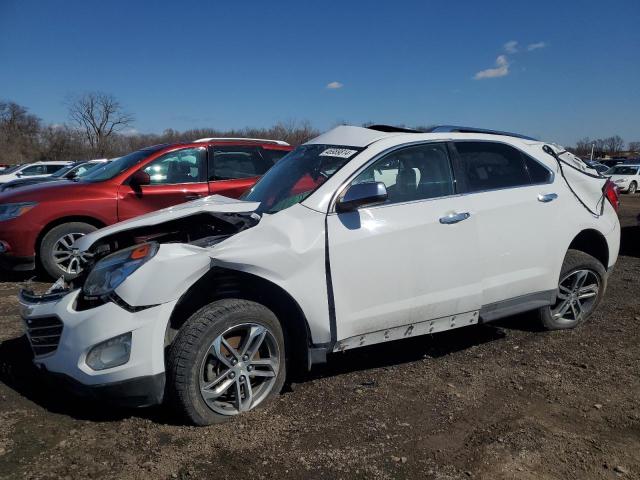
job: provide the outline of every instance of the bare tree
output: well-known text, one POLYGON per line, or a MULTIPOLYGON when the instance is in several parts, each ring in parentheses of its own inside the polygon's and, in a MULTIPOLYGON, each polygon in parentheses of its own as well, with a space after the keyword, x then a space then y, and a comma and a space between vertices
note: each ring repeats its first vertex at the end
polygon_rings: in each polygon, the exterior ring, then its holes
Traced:
POLYGON ((633 153, 640 153, 640 141, 633 141, 628 143, 628 150, 633 153))
POLYGON ((576 155, 581 157, 585 157, 590 155, 593 142, 589 137, 585 137, 577 141, 575 151, 576 155))
POLYGON ((10 163, 20 163, 35 160, 38 154, 39 146, 37 136, 40 128, 41 120, 36 116, 28 113, 27 109, 13 102, 0 101, 0 151, 2 154, 2 161, 10 163))
POLYGON ((619 135, 615 135, 604 139, 605 145, 607 151, 610 155, 614 155, 622 151, 624 147, 624 141, 619 135))
POLYGON ((125 112, 121 105, 113 95, 100 92, 89 92, 69 100, 68 105, 69 117, 84 133, 93 153, 97 156, 104 156, 108 149, 108 143, 111 139, 112 135, 132 125, 134 119, 133 115, 125 112))

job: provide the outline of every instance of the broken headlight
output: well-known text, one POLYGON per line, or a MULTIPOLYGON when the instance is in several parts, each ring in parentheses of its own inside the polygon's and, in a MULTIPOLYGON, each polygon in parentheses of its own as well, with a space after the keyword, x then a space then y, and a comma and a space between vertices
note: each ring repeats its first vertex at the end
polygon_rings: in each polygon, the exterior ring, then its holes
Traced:
POLYGON ((100 260, 91 271, 83 287, 84 294, 89 297, 101 297, 109 294, 125 281, 127 277, 156 255, 159 247, 156 242, 150 242, 131 247, 114 253, 100 260))

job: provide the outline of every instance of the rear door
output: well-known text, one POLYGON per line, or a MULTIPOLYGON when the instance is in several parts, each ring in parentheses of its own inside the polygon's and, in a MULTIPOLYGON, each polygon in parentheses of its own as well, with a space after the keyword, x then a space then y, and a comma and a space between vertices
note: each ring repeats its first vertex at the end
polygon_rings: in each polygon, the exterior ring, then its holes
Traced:
POLYGON ((557 278, 553 278, 558 263, 557 254, 558 249, 554 247, 554 233, 558 227, 557 193, 553 184, 553 172, 536 160, 512 146, 504 143, 488 141, 456 141, 454 146, 460 164, 462 189, 471 203, 478 230, 478 245, 483 275, 483 302, 485 306, 520 297, 523 302, 531 295, 547 291, 557 284, 557 278))
POLYGON ((120 186, 118 192, 118 217, 120 221, 135 217, 153 211, 209 195, 209 188, 206 179, 206 147, 201 147, 180 149, 164 154, 145 166, 141 169, 149 175, 151 181, 150 185, 138 186, 132 186, 127 180, 120 186))
POLYGON ((481 302, 481 282, 477 238, 476 220, 470 212, 472 207, 468 198, 457 193, 447 148, 444 143, 430 143, 401 148, 384 156, 364 169, 351 183, 382 182, 387 186, 388 198, 386 203, 346 213, 329 213, 327 220, 330 265, 335 301, 338 341, 360 335, 437 319, 443 322, 433 322, 434 331, 451 327, 454 321, 474 322, 481 302), (465 314, 458 320, 446 319, 455 314, 465 314))
POLYGON ((209 147, 208 178, 210 194, 218 194, 229 197, 238 198, 256 182, 274 163, 274 159, 264 154, 260 146, 246 146, 217 145, 209 147))

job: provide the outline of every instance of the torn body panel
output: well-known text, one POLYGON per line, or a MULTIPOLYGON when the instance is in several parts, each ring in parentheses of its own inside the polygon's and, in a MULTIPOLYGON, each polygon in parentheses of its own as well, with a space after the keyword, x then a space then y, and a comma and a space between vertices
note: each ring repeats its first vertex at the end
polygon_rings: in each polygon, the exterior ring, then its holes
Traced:
POLYGON ((292 296, 298 303, 307 321, 313 344, 321 344, 330 342, 331 338, 325 265, 325 215, 305 207, 297 204, 274 215, 265 214, 256 226, 231 237, 212 248, 209 252, 214 265, 255 275, 271 282, 280 287, 292 296))
MULTIPOLYGON (((253 212, 259 204, 252 202, 244 202, 216 196, 140 217, 133 221, 121 223, 86 236, 78 246, 87 249, 94 254, 93 263, 111 252, 145 241, 155 241, 161 244, 153 261, 144 265, 114 291, 125 302, 134 308, 160 304, 178 299, 199 279, 215 266, 258 276, 280 287, 297 301, 308 323, 313 344, 330 342, 331 336, 328 308, 325 266, 325 215, 298 204, 276 214, 257 215, 253 212), (153 288, 140 288, 141 284, 153 288)), ((73 282, 74 287, 80 287, 91 269, 90 264, 84 275, 73 282)))

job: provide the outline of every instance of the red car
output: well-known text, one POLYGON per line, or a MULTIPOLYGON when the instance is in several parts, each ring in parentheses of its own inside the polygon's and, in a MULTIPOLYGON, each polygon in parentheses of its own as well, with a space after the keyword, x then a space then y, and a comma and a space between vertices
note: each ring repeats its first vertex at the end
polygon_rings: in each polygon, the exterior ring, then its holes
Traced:
POLYGON ((129 154, 95 169, 75 181, 66 180, 12 190, 0 194, 0 266, 6 269, 25 271, 41 266, 52 277, 72 278, 80 272, 80 258, 72 246, 76 239, 99 228, 155 210, 214 194, 237 198, 249 188, 278 160, 292 149, 287 143, 273 140, 208 138, 189 143, 152 146, 129 154))

